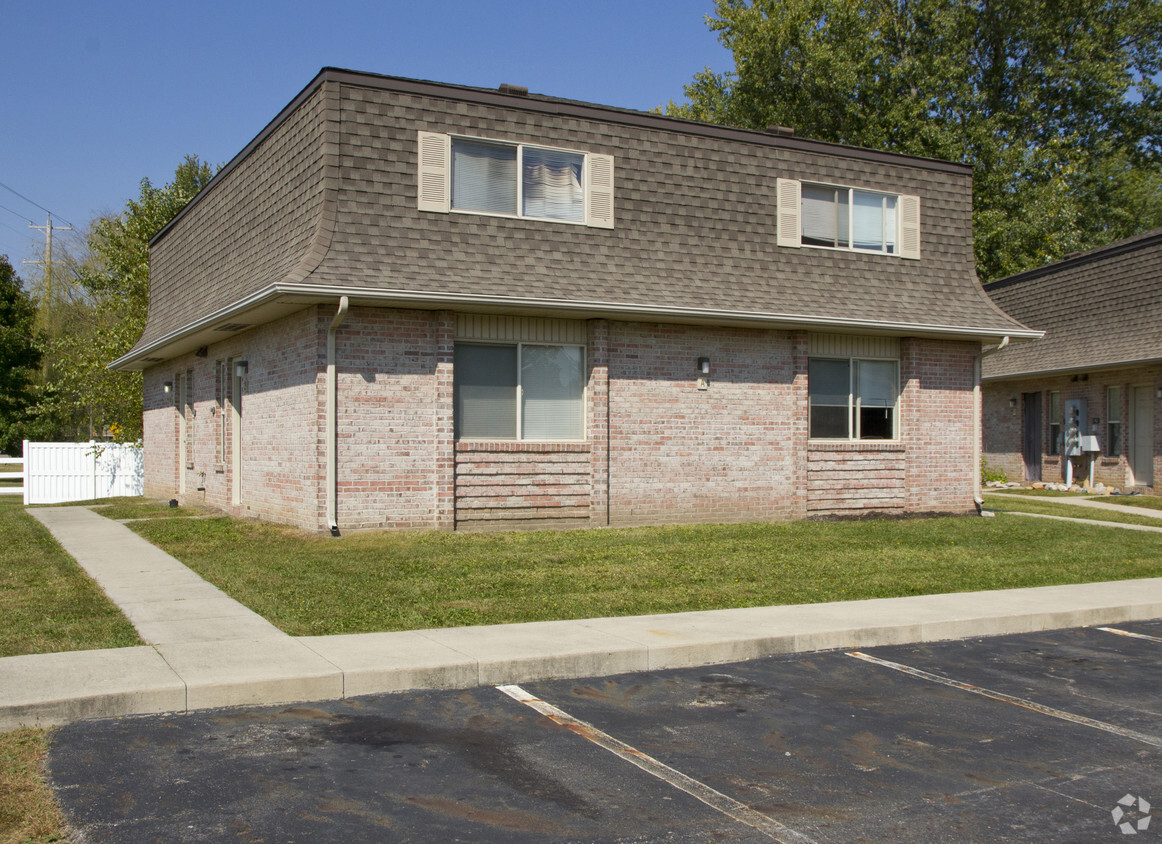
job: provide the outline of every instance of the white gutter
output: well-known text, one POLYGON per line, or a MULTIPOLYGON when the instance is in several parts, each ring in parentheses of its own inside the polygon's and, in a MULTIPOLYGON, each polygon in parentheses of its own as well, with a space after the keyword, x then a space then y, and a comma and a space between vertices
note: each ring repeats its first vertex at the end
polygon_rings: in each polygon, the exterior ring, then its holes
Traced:
POLYGON ((983 358, 1001 351, 1010 344, 1010 336, 1006 335, 997 347, 983 351, 974 358, 974 387, 973 391, 974 409, 974 459, 973 463, 974 479, 974 501, 979 511, 984 506, 981 481, 982 415, 981 375, 983 358))
MULTIPOLYGON (((528 297, 507 297, 420 291, 391 290, 331 285, 316 285, 280 282, 269 286, 207 316, 173 331, 109 364, 106 368, 117 369, 145 357, 171 343, 227 320, 250 308, 271 303, 283 296, 301 297, 305 300, 329 300, 335 296, 355 298, 361 303, 387 306, 431 308, 480 307, 507 311, 530 309, 566 318, 629 317, 704 321, 710 324, 735 324, 787 329, 843 330, 909 336, 972 338, 1013 336, 1022 339, 1041 339, 1045 332, 1033 330, 1020 331, 1010 328, 984 329, 967 326, 882 321, 807 315, 593 301, 567 301, 528 297)), ((302 301, 304 307, 312 302, 302 301)))
POLYGON ((338 536, 337 511, 337 376, 335 359, 336 355, 336 331, 346 316, 349 305, 348 296, 341 296, 338 310, 330 324, 327 334, 326 385, 326 432, 327 442, 326 469, 327 521, 332 535, 338 536))

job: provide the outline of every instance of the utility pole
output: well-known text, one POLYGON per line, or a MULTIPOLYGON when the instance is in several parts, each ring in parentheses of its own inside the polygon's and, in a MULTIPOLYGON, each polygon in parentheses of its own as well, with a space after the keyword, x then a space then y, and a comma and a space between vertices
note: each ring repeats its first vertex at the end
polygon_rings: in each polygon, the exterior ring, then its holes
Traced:
POLYGON ((24 260, 24 264, 44 265, 44 290, 43 297, 51 313, 55 303, 55 293, 52 270, 52 240, 54 230, 65 231, 72 231, 73 227, 69 225, 65 227, 54 227, 51 215, 47 217, 46 225, 40 226, 30 223, 28 227, 45 231, 46 238, 45 261, 24 260))

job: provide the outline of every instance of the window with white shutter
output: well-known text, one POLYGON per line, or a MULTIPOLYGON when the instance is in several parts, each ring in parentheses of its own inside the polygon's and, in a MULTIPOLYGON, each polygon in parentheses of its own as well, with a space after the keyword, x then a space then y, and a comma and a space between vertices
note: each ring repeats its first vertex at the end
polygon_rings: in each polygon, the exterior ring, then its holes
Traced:
POLYGON ((809 183, 780 178, 776 180, 777 202, 776 242, 778 246, 798 248, 808 246, 893 255, 913 259, 920 258, 920 197, 848 187, 809 183))
POLYGON ((614 161, 613 156, 502 141, 454 136, 440 133, 419 132, 419 165, 418 208, 422 211, 477 213, 580 224, 611 229, 614 223, 614 161))

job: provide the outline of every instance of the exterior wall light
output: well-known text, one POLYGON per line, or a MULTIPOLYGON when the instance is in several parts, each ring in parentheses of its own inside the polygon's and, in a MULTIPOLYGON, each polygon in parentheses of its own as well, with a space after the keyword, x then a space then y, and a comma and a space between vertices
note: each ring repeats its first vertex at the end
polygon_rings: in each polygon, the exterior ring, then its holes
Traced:
POLYGON ((163 392, 166 394, 170 394, 173 389, 173 381, 167 381, 163 383, 163 392))
POLYGON ((234 372, 236 377, 242 378, 246 376, 248 372, 248 361, 244 360, 240 360, 235 362, 234 372))
POLYGON ((698 360, 698 371, 705 376, 710 374, 710 359, 707 357, 700 357, 698 360))

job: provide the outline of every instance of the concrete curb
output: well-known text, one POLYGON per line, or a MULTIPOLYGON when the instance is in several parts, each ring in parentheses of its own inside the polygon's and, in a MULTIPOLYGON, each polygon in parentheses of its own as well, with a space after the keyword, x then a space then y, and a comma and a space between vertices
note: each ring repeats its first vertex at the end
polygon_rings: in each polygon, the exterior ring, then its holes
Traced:
POLYGON ((276 704, 418 689, 456 688, 717 664, 788 653, 945 640, 1162 618, 1162 578, 792 606, 355 635, 200 642, 0 659, 0 730, 23 725, 43 726, 93 718, 189 711, 222 706, 276 704))

